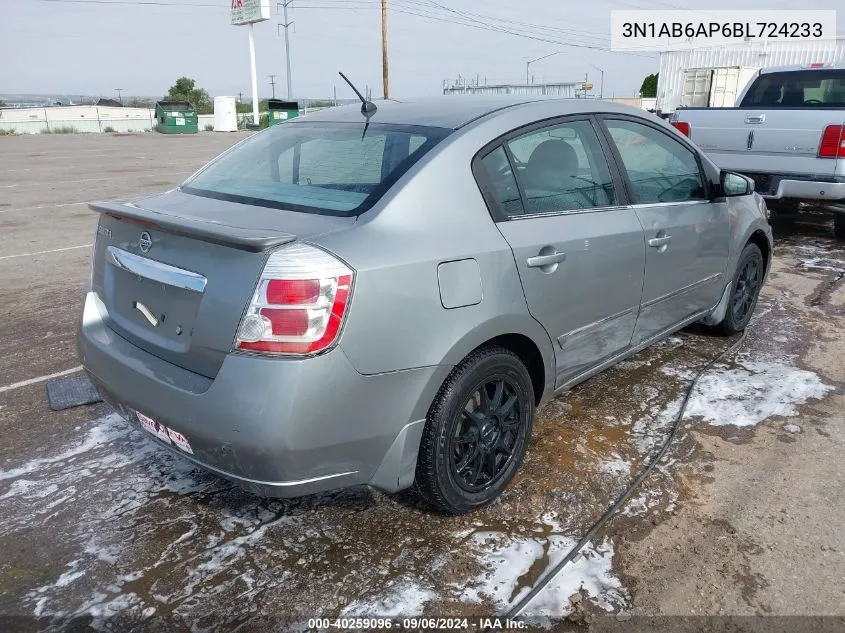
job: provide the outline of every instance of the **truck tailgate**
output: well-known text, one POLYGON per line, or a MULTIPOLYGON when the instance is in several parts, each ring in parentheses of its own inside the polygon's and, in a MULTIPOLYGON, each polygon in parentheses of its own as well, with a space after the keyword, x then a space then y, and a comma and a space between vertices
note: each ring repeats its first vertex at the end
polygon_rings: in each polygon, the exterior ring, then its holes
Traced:
POLYGON ((748 173, 810 175, 834 177, 837 161, 818 157, 819 147, 824 129, 829 125, 843 125, 843 111, 836 109, 786 109, 713 108, 709 109, 681 109, 676 112, 676 119, 690 124, 690 138, 722 168, 748 173))

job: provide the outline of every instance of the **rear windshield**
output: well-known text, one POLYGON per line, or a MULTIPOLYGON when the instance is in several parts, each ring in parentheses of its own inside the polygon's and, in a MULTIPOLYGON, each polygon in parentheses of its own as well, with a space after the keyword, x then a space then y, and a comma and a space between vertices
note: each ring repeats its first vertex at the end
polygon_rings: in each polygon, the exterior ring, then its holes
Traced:
POLYGON ((182 190, 191 194, 262 206, 341 216, 357 215, 367 210, 415 163, 450 132, 446 129, 429 127, 371 124, 364 135, 364 117, 360 124, 308 122, 284 123, 257 134, 216 159, 182 186, 182 190))
POLYGON ((845 107, 845 70, 835 70, 813 70, 769 73, 760 75, 742 101, 741 107, 777 108, 802 108, 845 107))

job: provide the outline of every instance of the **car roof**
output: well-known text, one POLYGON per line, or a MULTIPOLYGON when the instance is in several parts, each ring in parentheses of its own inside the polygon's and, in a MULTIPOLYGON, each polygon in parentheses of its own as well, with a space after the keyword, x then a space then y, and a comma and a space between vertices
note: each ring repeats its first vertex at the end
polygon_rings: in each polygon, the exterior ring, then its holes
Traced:
MULTIPOLYGON (((443 96, 439 97, 397 101, 393 100, 380 100, 375 102, 378 108, 377 112, 371 117, 371 122, 378 123, 428 126, 455 129, 462 127, 473 121, 498 111, 538 102, 553 102, 558 105, 560 115, 590 112, 605 108, 597 108, 598 103, 607 104, 590 99, 548 99, 525 97, 443 96)), ((356 104, 325 109, 309 114, 304 120, 300 118, 292 121, 363 122, 360 104, 356 104)))

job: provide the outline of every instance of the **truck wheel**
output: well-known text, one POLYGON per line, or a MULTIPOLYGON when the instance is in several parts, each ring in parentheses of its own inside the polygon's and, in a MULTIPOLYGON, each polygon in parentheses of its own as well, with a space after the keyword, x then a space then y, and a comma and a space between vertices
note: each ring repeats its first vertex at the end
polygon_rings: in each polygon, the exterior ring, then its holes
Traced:
POLYGON ((834 213, 834 236, 838 239, 845 240, 845 213, 838 213, 834 213))
POLYGON ((764 262, 759 246, 749 242, 745 247, 740 256, 732 284, 727 310, 724 319, 714 327, 719 332, 726 335, 730 335, 743 331, 747 326, 754 312, 762 285, 764 273, 764 262))
POLYGON ((453 370, 438 393, 427 416, 416 467, 415 488, 439 512, 453 515, 466 513, 490 503, 500 495, 521 466, 530 436, 535 409, 533 386, 528 371, 516 354, 497 346, 488 346, 475 351, 453 370))

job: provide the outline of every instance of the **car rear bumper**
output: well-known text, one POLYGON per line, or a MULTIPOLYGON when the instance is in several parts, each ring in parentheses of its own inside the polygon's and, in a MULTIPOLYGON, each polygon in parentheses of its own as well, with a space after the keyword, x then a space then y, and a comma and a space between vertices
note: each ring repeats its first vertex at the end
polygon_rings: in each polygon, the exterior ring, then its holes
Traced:
POLYGON ((784 199, 817 200, 838 200, 845 199, 845 183, 833 179, 825 180, 820 177, 803 179, 795 176, 775 174, 746 173, 755 183, 755 190, 764 198, 773 200, 784 199))
POLYGON ((292 497, 360 484, 370 484, 390 492, 411 485, 426 411, 436 385, 450 368, 439 366, 366 376, 356 372, 340 348, 309 359, 272 359, 240 354, 228 354, 214 380, 198 375, 143 351, 112 331, 104 321, 105 308, 96 293, 88 292, 77 342, 79 355, 86 370, 103 398, 132 423, 137 425, 136 410, 186 437, 194 454, 190 454, 150 434, 153 439, 190 460, 259 494, 275 497, 292 497))

